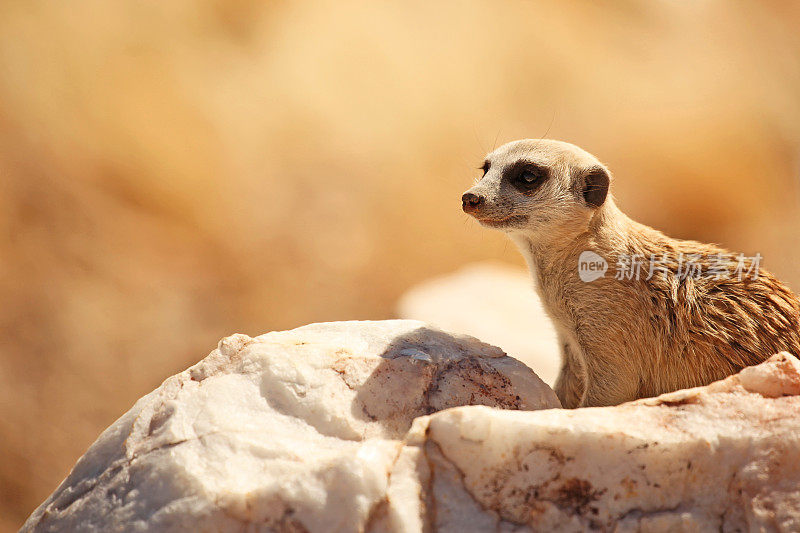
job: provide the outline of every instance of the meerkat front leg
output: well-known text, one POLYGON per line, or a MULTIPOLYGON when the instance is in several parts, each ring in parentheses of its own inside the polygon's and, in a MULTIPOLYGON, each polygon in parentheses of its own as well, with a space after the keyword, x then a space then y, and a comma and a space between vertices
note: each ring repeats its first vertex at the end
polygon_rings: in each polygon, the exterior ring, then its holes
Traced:
POLYGON ((556 381, 554 389, 556 394, 564 408, 575 408, 580 407, 583 400, 587 385, 586 368, 582 361, 568 343, 562 341, 562 364, 561 369, 556 381))
POLYGON ((584 354, 584 362, 586 366, 586 387, 579 407, 590 407, 616 405, 636 399, 638 395, 638 387, 640 380, 633 367, 622 364, 619 357, 614 357, 612 353, 608 355, 588 348, 584 354))
POLYGON ((633 368, 618 364, 620 359, 612 354, 604 354, 601 348, 584 347, 576 338, 574 343, 569 341, 569 336, 562 339, 562 367, 554 388, 556 393, 564 408, 571 408, 614 405, 635 399, 637 395, 637 385, 639 381, 633 368))

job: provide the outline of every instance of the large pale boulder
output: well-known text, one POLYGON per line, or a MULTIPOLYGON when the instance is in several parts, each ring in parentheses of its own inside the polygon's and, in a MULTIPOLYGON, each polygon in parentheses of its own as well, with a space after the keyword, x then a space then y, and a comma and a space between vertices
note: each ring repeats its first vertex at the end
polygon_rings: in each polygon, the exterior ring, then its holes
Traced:
POLYGON ((234 531, 267 530, 352 531, 365 529, 369 524, 404 524, 425 519, 419 498, 418 449, 405 449, 403 439, 415 418, 455 406, 474 404, 520 410, 560 407, 554 393, 531 370, 494 347, 468 337, 449 335, 417 321, 399 321, 316 324, 252 338, 240 334, 227 338, 203 361, 170 379, 144 398, 100 436, 57 490, 26 522, 23 531, 234 531), (390 481, 392 469, 399 471, 390 481))
POLYGON ((493 347, 409 321, 319 324, 254 338, 230 336, 206 360, 168 380, 102 434, 55 493, 27 520, 24 531, 453 531, 800 531, 800 361, 785 353, 711 385, 611 407, 562 410, 552 392, 530 370, 493 347))
POLYGON ((414 287, 402 296, 398 304, 399 317, 421 320, 446 330, 466 333, 501 348, 530 367, 549 385, 554 385, 561 365, 560 349, 554 328, 533 288, 533 282, 529 273, 525 270, 497 263, 486 262, 468 265, 453 273, 426 281, 414 287))
POLYGON ((475 407, 456 408, 418 420, 406 441, 419 447, 425 457, 426 517, 436 529, 448 531, 477 530, 469 524, 480 524, 482 530, 529 528, 535 531, 800 531, 800 362, 785 352, 762 364, 706 387, 684 390, 613 407, 555 410, 525 413, 475 407))

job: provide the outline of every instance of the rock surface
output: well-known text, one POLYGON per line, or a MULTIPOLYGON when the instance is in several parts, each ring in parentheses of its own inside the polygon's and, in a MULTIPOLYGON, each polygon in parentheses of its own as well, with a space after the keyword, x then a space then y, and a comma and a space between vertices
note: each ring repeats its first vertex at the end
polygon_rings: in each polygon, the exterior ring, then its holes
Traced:
POLYGON ((497 263, 476 263, 465 267, 454 273, 427 281, 409 290, 401 299, 398 305, 398 315, 403 318, 422 320, 445 330, 463 332, 499 347, 531 368, 547 383, 553 387, 560 368, 561 357, 556 334, 551 321, 546 315, 534 290, 531 278, 527 271, 497 263))
POLYGON ((532 410, 558 406, 554 395, 532 372, 497 349, 470 338, 456 337, 411 321, 319 324, 254 338, 230 336, 210 356, 145 397, 98 439, 64 482, 22 527, 27 531, 188 531, 619 531, 800 531, 800 361, 785 353, 716 383, 612 407, 532 410))
POLYGON ((487 529, 513 529, 523 524, 536 531, 788 531, 800 530, 800 361, 786 353, 774 355, 769 361, 706 387, 689 389, 612 407, 518 413, 470 406, 452 409, 417 421, 406 443, 418 445, 427 455, 431 479, 442 480, 429 485, 427 512, 439 530, 460 530, 459 524, 480 524, 487 529))
POLYGON ((23 531, 267 530, 356 531, 374 522, 386 524, 390 517, 408 523, 407 508, 420 515, 418 463, 422 456, 401 441, 415 418, 451 407, 472 404, 523 410, 560 407, 554 393, 529 369, 496 348, 468 337, 454 336, 413 321, 318 323, 290 331, 269 333, 253 339, 242 334, 227 338, 205 360, 164 382, 161 387, 145 397, 100 436, 53 495, 26 522, 23 531), (399 471, 390 484, 389 472, 399 471))

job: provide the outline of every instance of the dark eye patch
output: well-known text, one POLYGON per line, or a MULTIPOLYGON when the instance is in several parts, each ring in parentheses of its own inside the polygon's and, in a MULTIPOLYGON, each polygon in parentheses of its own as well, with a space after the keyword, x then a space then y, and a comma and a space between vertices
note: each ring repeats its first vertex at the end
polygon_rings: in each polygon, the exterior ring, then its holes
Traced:
POLYGON ((479 166, 479 169, 483 171, 483 172, 484 177, 488 171, 490 167, 490 163, 487 159, 480 168, 479 166))
POLYGON ((523 162, 514 165, 506 171, 504 177, 516 188, 522 193, 528 195, 532 195, 549 177, 549 172, 547 168, 535 164, 523 162))

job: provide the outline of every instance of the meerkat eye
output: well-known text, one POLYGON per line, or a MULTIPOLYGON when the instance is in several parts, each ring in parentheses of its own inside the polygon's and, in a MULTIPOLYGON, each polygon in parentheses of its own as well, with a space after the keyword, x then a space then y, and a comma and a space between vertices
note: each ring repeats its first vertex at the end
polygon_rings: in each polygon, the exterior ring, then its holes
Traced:
POLYGON ((488 171, 490 167, 490 165, 489 161, 485 161, 481 167, 480 168, 483 172, 484 177, 488 171))
POLYGON ((508 178, 511 184, 521 192, 528 195, 533 194, 544 183, 548 176, 548 170, 545 168, 530 164, 527 164, 521 167, 517 166, 509 171, 508 178))

